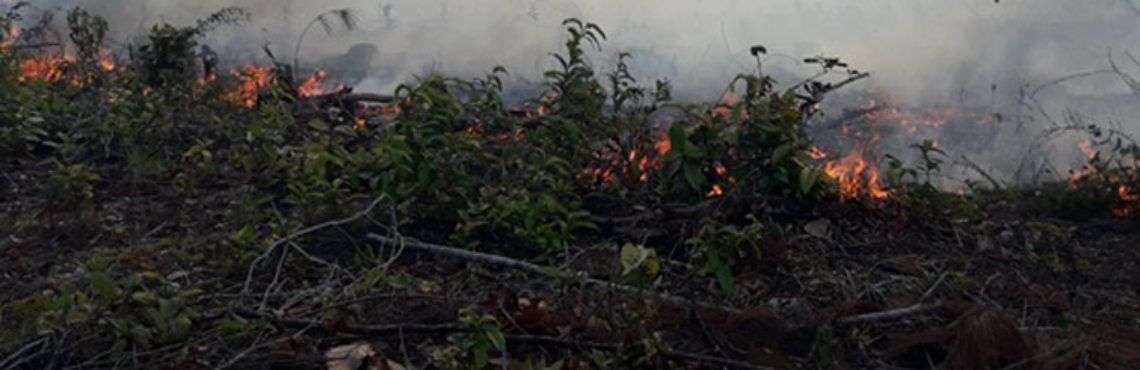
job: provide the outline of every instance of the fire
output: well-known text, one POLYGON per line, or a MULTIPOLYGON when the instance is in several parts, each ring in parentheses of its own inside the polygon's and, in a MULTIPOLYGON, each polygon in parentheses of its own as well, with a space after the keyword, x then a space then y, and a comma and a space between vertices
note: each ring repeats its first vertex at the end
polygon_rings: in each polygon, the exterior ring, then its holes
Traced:
POLYGON ((1126 185, 1120 185, 1118 189, 1118 195, 1121 200, 1127 202, 1140 202, 1140 193, 1137 193, 1128 186, 1126 185))
POLYGON ((20 64, 20 75, 17 80, 24 82, 32 80, 41 80, 49 83, 58 81, 64 77, 64 65, 66 60, 63 56, 54 54, 34 56, 24 60, 20 64))
POLYGON ((100 51, 98 63, 101 69, 108 72, 112 71, 116 68, 116 64, 114 60, 112 52, 109 48, 102 48, 100 51))
POLYGON ((877 166, 870 163, 865 159, 865 148, 860 145, 843 158, 828 162, 825 166, 825 172, 839 182, 841 198, 853 199, 865 194, 875 199, 884 199, 890 194, 879 185, 879 174, 877 166))
MULTIPOLYGON (((667 135, 661 135, 653 144, 653 149, 644 148, 640 149, 631 149, 627 152, 604 151, 595 154, 600 163, 596 163, 589 166, 581 172, 583 178, 607 184, 616 184, 623 178, 632 179, 636 174, 636 181, 643 183, 649 182, 651 172, 661 169, 664 165, 660 157, 668 154, 671 150, 671 144, 667 135)), ((521 141, 521 131, 516 139, 521 141)))
POLYGON ((718 184, 713 184, 711 191, 705 195, 710 198, 723 196, 724 192, 723 188, 718 184))
POLYGON ((662 135, 656 142, 654 146, 656 150, 659 155, 666 155, 670 153, 672 148, 671 142, 668 135, 662 135))
POLYGON ((817 160, 821 160, 827 157, 827 153, 821 148, 817 146, 813 146, 808 149, 808 154, 812 159, 817 160))
POLYGON ((1119 202, 1113 209, 1113 214, 1118 217, 1124 218, 1134 216, 1140 213, 1140 194, 1130 187, 1126 185, 1120 185, 1118 188, 1118 194, 1119 202))
MULTIPOLYGON (((712 108, 711 112, 714 117, 718 117, 724 119, 729 119, 732 114, 732 108, 741 102, 742 100, 738 95, 731 91, 727 91, 721 98, 717 105, 712 108)), ((747 118, 747 112, 742 112, 743 118, 747 118)))
MULTIPOLYGON (((885 103, 873 98, 860 109, 867 111, 860 116, 864 121, 876 124, 897 126, 909 134, 913 135, 921 133, 927 135, 931 134, 928 130, 935 130, 950 122, 969 122, 981 124, 991 124, 997 122, 994 115, 973 110, 963 109, 959 107, 933 107, 911 108, 901 107, 891 104, 889 98, 884 98, 885 103)), ((842 129, 847 130, 846 124, 842 129)))
MULTIPOLYGON (((1095 173, 1097 169, 1088 164, 1086 164, 1070 171, 1069 184, 1071 187, 1075 187, 1081 180, 1095 173)), ((1093 146, 1090 140, 1085 140, 1077 144, 1078 148, 1081 152, 1088 160, 1092 160, 1098 153, 1093 146)))
POLYGON ((241 72, 233 71, 232 73, 240 79, 239 85, 235 91, 232 91, 226 95, 227 100, 237 103, 249 108, 256 106, 258 95, 261 89, 269 85, 272 72, 268 67, 254 66, 245 66, 241 72))
POLYGON ((722 177, 726 176, 727 174, 727 169, 724 165, 720 163, 716 163, 714 166, 714 170, 716 174, 722 177))
POLYGON ((323 68, 315 72, 298 86, 298 93, 303 97, 309 97, 319 95, 323 93, 323 84, 328 74, 323 68))

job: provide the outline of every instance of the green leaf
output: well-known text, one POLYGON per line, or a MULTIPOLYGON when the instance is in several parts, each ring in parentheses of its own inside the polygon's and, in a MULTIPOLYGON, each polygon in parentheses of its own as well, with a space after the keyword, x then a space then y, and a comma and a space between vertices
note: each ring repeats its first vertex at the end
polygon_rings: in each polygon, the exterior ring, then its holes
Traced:
POLYGON ((810 194, 812 189, 815 187, 819 179, 819 172, 813 167, 808 166, 801 169, 800 178, 800 192, 804 195, 810 194))
POLYGON ((706 184, 706 180, 700 166, 687 162, 682 164, 682 167, 686 181, 693 190, 699 192, 703 191, 706 184))
POLYGON ((638 268, 650 257, 651 251, 641 246, 630 243, 626 243, 620 250, 620 260, 623 270, 622 275, 627 275, 638 268))
POLYGON ((100 272, 89 273, 87 277, 89 287, 93 293, 103 299, 115 299, 118 294, 118 290, 112 278, 108 274, 100 272))
POLYGON ((732 295, 734 291, 734 285, 733 278, 730 266, 727 265, 717 253, 710 253, 707 257, 706 266, 706 270, 714 275, 719 286, 725 295, 732 295))
POLYGON ((489 325, 486 331, 487 338, 489 339, 491 343, 494 348, 501 351, 506 348, 506 341, 505 337, 497 325, 489 325))

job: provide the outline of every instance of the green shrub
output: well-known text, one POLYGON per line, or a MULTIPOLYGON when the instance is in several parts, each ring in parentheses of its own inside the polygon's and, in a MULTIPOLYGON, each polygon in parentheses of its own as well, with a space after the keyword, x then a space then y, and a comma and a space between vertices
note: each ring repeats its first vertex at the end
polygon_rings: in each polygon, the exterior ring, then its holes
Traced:
POLYGON ((753 223, 747 226, 726 225, 715 222, 707 222, 698 232, 695 236, 686 241, 694 260, 700 261, 704 273, 713 276, 724 294, 732 295, 734 291, 734 268, 743 265, 759 263, 762 256, 762 247, 761 243, 764 227, 758 223, 753 223))
POLYGON ((62 162, 56 162, 46 181, 47 189, 45 194, 52 204, 60 208, 80 206, 90 206, 95 196, 94 191, 97 184, 102 178, 91 168, 82 164, 66 164, 62 162))

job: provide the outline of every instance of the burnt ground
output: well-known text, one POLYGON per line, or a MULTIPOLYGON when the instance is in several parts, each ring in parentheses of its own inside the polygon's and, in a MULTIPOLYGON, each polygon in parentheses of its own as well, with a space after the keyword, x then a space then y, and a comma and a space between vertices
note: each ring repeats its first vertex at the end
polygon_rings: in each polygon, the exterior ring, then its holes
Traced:
MULTIPOLYGON (((138 184, 103 175, 89 209, 52 209, 38 195, 49 168, 29 161, 5 169, 0 221, 6 230, 0 246, 5 326, 13 329, 28 319, 53 321, 59 336, 6 337, 27 344, 4 363, 23 368, 52 367, 66 357, 79 367, 306 368, 326 366, 328 349, 344 345, 368 346, 370 355, 357 358, 376 368, 392 365, 419 367, 473 361, 462 352, 479 346, 471 333, 481 317, 496 323, 505 336, 506 351, 489 350, 492 363, 507 358, 513 369, 561 363, 564 368, 770 368, 1125 369, 1140 363, 1140 266, 1140 230, 1135 221, 1104 217, 1079 219, 1033 207, 1034 196, 1009 192, 960 197, 972 209, 965 218, 949 208, 919 207, 900 199, 836 201, 813 210, 769 217, 769 225, 781 225, 762 242, 762 256, 733 270, 735 289, 728 295, 698 268, 660 249, 660 272, 623 274, 616 242, 640 235, 648 247, 675 229, 700 226, 700 216, 666 208, 614 215, 589 242, 576 245, 560 257, 533 262, 583 273, 577 278, 545 276, 498 264, 479 263, 410 247, 401 249, 368 241, 366 233, 396 233, 383 226, 387 212, 372 210, 369 223, 356 218, 284 239, 292 255, 247 246, 223 223, 243 211, 244 188, 237 186, 202 187, 189 196, 154 184, 138 184), (111 303, 89 312, 94 317, 36 315, 26 311, 39 298, 86 292, 87 305, 98 306, 89 275, 99 263, 119 277, 143 276, 140 283, 118 283, 113 291, 177 296, 187 319, 184 336, 154 350, 134 353, 135 363, 108 362, 99 353, 121 340, 97 335, 115 317, 160 328, 167 324, 130 311, 130 302, 111 303), (589 278, 645 289, 639 294, 589 283, 589 278), (62 338, 37 345, 33 338, 62 338)), ((438 230, 403 227, 398 232, 438 243, 438 230)))

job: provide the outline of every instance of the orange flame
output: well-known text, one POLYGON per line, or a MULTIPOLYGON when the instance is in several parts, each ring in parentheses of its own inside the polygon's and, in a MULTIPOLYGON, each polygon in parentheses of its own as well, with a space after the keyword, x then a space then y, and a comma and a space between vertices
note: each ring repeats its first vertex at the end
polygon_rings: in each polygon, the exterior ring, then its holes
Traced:
POLYGON ((1120 185, 1118 189, 1118 194, 1119 198, 1123 201, 1130 202, 1140 202, 1140 194, 1133 191, 1129 186, 1125 185, 1120 185))
MULTIPOLYGON (((727 91, 721 98, 718 103, 711 110, 711 112, 714 117, 718 117, 722 119, 727 119, 731 118, 732 112, 732 108, 741 102, 742 100, 738 95, 731 91, 727 91)), ((742 118, 747 118, 747 112, 742 112, 742 118)))
MULTIPOLYGON (((1094 167, 1088 164, 1086 164, 1070 171, 1069 184, 1071 187, 1075 187, 1079 182, 1097 171, 1094 167)), ((1078 148, 1085 157, 1089 160, 1093 159, 1097 155, 1097 151, 1093 147, 1090 140, 1084 140, 1077 144, 1078 148)))
POLYGON ((853 199, 865 194, 875 199, 883 199, 888 197, 889 193, 883 189, 879 183, 879 174, 877 166, 870 165, 865 158, 865 148, 860 145, 843 158, 828 162, 825 166, 825 172, 839 182, 841 197, 845 199, 853 199))
POLYGON ((98 63, 101 69, 108 72, 112 71, 116 68, 116 64, 112 53, 109 48, 101 48, 99 55, 98 63))
POLYGON ((1118 188, 1118 194, 1119 202, 1113 209, 1113 214, 1118 217, 1124 218, 1140 214, 1140 194, 1130 187, 1126 185, 1120 185, 1118 188))
MULTIPOLYGON (((622 178, 634 179, 642 183, 648 182, 652 171, 659 170, 664 166, 659 157, 668 154, 671 150, 671 144, 667 135, 662 135, 653 142, 653 148, 649 150, 630 149, 628 153, 616 151, 602 151, 594 154, 600 163, 591 164, 580 173, 582 177, 591 181, 612 184, 618 183, 622 178)), ((520 137, 515 139, 521 141, 520 137)))
POLYGON ((672 148, 671 140, 669 139, 668 135, 662 135, 656 142, 654 146, 656 150, 659 155, 666 155, 670 153, 672 148))
POLYGON ((251 108, 256 106, 259 92, 270 83, 271 71, 268 67, 254 66, 245 66, 241 72, 233 71, 231 73, 239 78, 240 82, 237 89, 226 94, 226 99, 232 102, 251 108))
POLYGON ((715 197, 719 197, 724 195, 724 191, 721 185, 715 183, 709 193, 706 194, 706 197, 712 198, 715 197))
POLYGON ((64 77, 64 72, 63 67, 66 61, 63 56, 54 54, 34 56, 24 60, 20 64, 20 75, 17 81, 24 82, 34 80, 41 80, 45 82, 54 82, 58 81, 64 77))
POLYGON ((298 93, 303 97, 309 97, 319 95, 323 93, 323 84, 328 74, 323 68, 315 72, 298 86, 298 93))
POLYGON ((808 154, 812 159, 817 160, 821 160, 827 157, 827 153, 821 148, 817 146, 813 146, 808 149, 808 154))
POLYGON ((931 127, 936 128, 953 121, 966 120, 970 122, 989 124, 996 123, 995 115, 989 114, 984 114, 980 112, 963 110, 957 107, 938 107, 914 109, 902 108, 892 105, 886 98, 887 103, 880 103, 877 99, 872 99, 862 108, 870 111, 862 115, 863 120, 874 123, 896 125, 913 134, 918 133, 921 127, 931 127))

